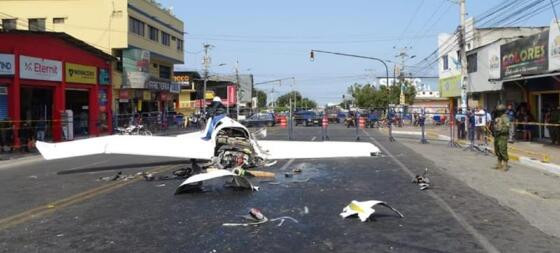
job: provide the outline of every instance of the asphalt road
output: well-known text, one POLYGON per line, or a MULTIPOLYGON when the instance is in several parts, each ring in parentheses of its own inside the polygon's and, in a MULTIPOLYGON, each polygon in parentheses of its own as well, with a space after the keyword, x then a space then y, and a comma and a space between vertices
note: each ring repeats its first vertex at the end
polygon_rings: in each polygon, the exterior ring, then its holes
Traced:
MULTIPOLYGON (((533 227, 516 212, 481 194, 434 166, 415 152, 396 142, 392 143, 376 130, 359 130, 360 141, 368 141, 380 146, 384 153, 381 157, 334 159, 315 159, 280 161, 274 166, 266 169, 277 173, 275 181, 255 181, 261 188, 260 192, 238 191, 223 187, 223 180, 204 185, 204 192, 174 195, 175 188, 182 182, 175 180, 147 182, 140 178, 123 181, 103 181, 98 178, 115 175, 119 170, 124 174, 134 174, 141 171, 160 171, 164 175, 181 166, 182 161, 157 158, 115 155, 95 156, 53 161, 34 161, 0 168, 0 252, 76 252, 93 251, 116 252, 393 252, 560 252, 560 239, 545 234, 533 227), (405 217, 401 219, 382 207, 378 208, 373 221, 363 223, 356 219, 343 219, 338 215, 351 200, 384 200, 403 213, 405 217), (298 223, 287 220, 280 227, 278 222, 271 222, 255 227, 223 227, 222 223, 243 222, 242 217, 253 207, 259 208, 269 218, 292 216, 298 223), (420 172, 430 167, 430 178, 434 184, 432 190, 420 191, 417 185, 410 183, 412 175, 420 172), (300 167, 304 172, 291 178, 285 178, 284 173, 300 167)), ((332 124, 328 132, 331 141, 355 141, 355 130, 332 124)), ((296 140, 321 141, 321 130, 317 127, 297 127, 294 132, 296 140)), ((269 139, 287 139, 287 131, 276 127, 269 130, 269 139)))

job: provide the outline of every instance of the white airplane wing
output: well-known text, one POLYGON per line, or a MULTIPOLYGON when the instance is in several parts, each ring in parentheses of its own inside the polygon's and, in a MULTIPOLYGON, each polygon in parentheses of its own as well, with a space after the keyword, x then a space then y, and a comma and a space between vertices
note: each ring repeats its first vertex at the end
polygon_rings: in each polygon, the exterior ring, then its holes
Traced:
POLYGON ((273 141, 259 140, 258 144, 267 155, 268 159, 285 159, 322 158, 349 157, 366 157, 378 155, 380 152, 379 148, 370 143, 364 142, 317 142, 295 141, 273 141))
POLYGON ((214 144, 210 141, 205 141, 200 138, 200 133, 193 133, 174 137, 148 136, 138 136, 116 135, 78 140, 56 143, 37 142, 36 147, 44 158, 48 160, 98 154, 123 154, 153 156, 172 157, 179 158, 202 159, 206 160, 211 159, 214 153, 214 144))

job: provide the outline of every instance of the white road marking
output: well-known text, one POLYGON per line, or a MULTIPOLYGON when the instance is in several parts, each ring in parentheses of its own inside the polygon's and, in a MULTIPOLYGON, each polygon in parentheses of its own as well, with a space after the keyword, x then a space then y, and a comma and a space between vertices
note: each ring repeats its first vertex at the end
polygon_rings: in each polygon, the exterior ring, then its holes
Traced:
MULTIPOLYGON (((440 207, 449 212, 452 216, 466 231, 472 235, 487 252, 496 253, 500 252, 486 237, 476 230, 473 226, 468 223, 464 217, 456 212, 440 197, 436 193, 432 191, 426 192, 433 198, 440 207)), ((411 177, 411 178, 415 176, 408 167, 401 162, 376 140, 371 136, 363 128, 362 130, 365 135, 369 137, 375 144, 407 174, 411 177)))
MULTIPOLYGON (((285 163, 280 169, 280 171, 283 171, 284 170, 292 164, 295 160, 293 157, 292 159, 288 160, 289 161, 285 163)), ((316 136, 312 136, 314 137, 310 140, 313 141, 316 139, 316 136)))

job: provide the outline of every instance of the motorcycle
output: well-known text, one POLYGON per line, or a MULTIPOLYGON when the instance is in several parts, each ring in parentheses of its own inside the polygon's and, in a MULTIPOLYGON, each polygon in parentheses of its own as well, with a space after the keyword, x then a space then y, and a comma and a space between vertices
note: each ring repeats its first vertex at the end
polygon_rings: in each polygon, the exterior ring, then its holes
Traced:
POLYGON ((151 136, 152 134, 151 132, 142 125, 138 124, 140 125, 131 125, 125 128, 121 127, 117 127, 116 130, 118 134, 123 135, 140 135, 151 136))

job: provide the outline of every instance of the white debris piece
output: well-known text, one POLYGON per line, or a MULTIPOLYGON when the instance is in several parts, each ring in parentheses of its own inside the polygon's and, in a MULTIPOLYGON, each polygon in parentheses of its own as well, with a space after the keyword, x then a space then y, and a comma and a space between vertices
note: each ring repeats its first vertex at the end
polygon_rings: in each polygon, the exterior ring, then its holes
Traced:
POLYGON ((340 215, 344 218, 346 218, 350 216, 357 215, 360 219, 363 222, 367 221, 369 217, 375 213, 375 209, 373 209, 374 206, 379 205, 384 206, 392 210, 396 213, 402 218, 405 217, 399 211, 389 206, 386 202, 374 200, 364 201, 360 202, 360 201, 353 200, 349 205, 345 207, 340 215))
POLYGON ((222 177, 229 177, 233 178, 233 182, 236 187, 246 188, 254 191, 258 191, 260 187, 253 186, 251 182, 246 178, 238 175, 228 170, 216 169, 210 169, 205 173, 198 174, 192 176, 188 178, 178 187, 176 192, 180 192, 182 188, 186 187, 188 185, 193 185, 197 183, 205 181, 222 177))

